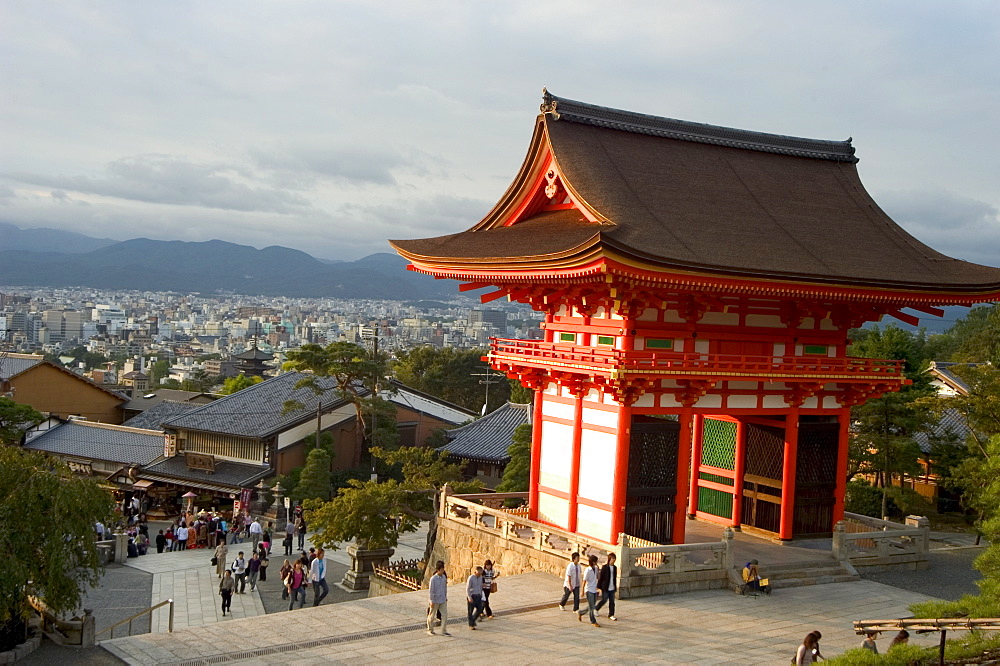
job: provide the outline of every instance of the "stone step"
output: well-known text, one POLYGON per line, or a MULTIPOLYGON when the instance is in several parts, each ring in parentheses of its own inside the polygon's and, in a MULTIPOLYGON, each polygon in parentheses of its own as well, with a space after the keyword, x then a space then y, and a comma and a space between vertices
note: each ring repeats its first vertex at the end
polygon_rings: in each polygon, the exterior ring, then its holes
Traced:
POLYGON ((860 580, 860 576, 849 574, 845 572, 837 575, 826 575, 814 577, 782 578, 770 579, 770 586, 775 589, 844 582, 850 582, 860 580))

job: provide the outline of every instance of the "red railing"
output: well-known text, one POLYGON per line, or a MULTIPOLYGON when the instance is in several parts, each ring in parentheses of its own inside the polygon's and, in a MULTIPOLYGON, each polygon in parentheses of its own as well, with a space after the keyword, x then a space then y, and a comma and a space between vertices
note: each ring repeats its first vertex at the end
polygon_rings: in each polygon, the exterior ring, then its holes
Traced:
POLYGON ((619 374, 673 374, 751 376, 828 377, 837 376, 883 378, 890 380, 902 379, 903 362, 898 360, 885 360, 861 358, 833 358, 818 356, 762 356, 707 354, 692 352, 682 353, 666 351, 625 351, 609 348, 581 346, 563 343, 491 338, 489 359, 493 362, 510 362, 538 367, 552 367, 577 368, 609 374, 616 370, 619 374))

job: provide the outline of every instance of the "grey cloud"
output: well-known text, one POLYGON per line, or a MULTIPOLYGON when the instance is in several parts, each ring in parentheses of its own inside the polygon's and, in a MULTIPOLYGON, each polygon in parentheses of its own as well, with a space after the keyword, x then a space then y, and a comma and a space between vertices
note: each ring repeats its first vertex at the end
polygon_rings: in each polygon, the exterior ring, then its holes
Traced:
POLYGON ((1000 211, 992 204, 942 190, 908 190, 885 192, 876 197, 886 212, 918 239, 936 249, 957 258, 993 265, 1000 265, 1000 211))
POLYGON ((247 184, 239 180, 241 176, 245 179, 248 172, 238 166, 198 163, 167 155, 152 154, 122 158, 107 165, 107 177, 95 178, 84 176, 53 176, 30 173, 9 173, 6 177, 22 182, 76 192, 148 203, 194 206, 249 212, 255 211, 285 213, 308 207, 310 203, 304 197, 271 187, 247 184))
POLYGON ((308 180, 314 177, 345 181, 357 184, 396 185, 393 169, 411 166, 413 161, 393 151, 362 147, 340 146, 327 148, 253 149, 251 155, 259 168, 283 174, 295 174, 308 180))

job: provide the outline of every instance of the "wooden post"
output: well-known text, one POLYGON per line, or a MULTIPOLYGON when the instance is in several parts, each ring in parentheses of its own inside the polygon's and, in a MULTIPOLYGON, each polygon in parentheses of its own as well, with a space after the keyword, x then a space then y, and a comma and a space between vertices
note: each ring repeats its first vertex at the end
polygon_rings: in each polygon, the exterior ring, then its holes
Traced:
MULTIPOLYGON (((680 425, 678 444, 677 477, 674 518, 672 527, 671 544, 683 544, 685 536, 685 521, 683 517, 683 508, 686 504, 688 484, 684 476, 688 471, 691 451, 692 433, 692 410, 689 406, 681 411, 679 418, 679 427, 680 425)), ((695 476, 697 467, 691 470, 695 476)))
POLYGON ((571 451, 568 517, 567 529, 571 532, 577 532, 577 517, 582 440, 583 396, 581 391, 576 391, 574 410, 574 420, 571 451))
POLYGON ((779 530, 779 538, 783 540, 791 539, 793 535, 795 495, 796 489, 797 449, 799 408, 794 407, 786 417, 783 456, 782 481, 782 497, 779 530))
POLYGON ((542 415, 543 389, 535 389, 532 417, 532 436, 530 466, 529 503, 529 520, 538 521, 541 448, 542 442, 542 415))
POLYGON ((631 435, 632 409, 630 405, 620 404, 618 414, 615 465, 613 480, 614 484, 612 505, 613 511, 611 533, 617 544, 621 534, 625 532, 625 518, 628 484, 630 435, 631 435))
POLYGON ((739 529, 742 523, 742 505, 746 457, 746 429, 743 420, 739 418, 736 425, 736 436, 734 458, 734 487, 732 517, 732 524, 734 528, 739 529))
POLYGON ((698 506, 700 467, 702 459, 703 447, 704 417, 701 415, 695 415, 694 420, 692 439, 691 473, 687 515, 694 519, 698 506))
POLYGON ((845 408, 840 411, 839 420, 838 448, 836 470, 836 483, 832 520, 834 524, 844 519, 846 488, 846 474, 848 462, 850 431, 850 408, 845 408))

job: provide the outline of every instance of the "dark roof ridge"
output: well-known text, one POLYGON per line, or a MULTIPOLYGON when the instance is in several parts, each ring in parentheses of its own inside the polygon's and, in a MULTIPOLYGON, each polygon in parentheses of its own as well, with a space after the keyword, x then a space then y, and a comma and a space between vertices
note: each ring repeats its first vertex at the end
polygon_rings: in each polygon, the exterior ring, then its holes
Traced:
POLYGON ((563 120, 634 133, 708 144, 815 159, 854 163, 858 162, 851 137, 844 141, 836 141, 813 139, 745 130, 656 116, 590 104, 558 97, 543 89, 543 102, 539 110, 554 120, 563 120))

